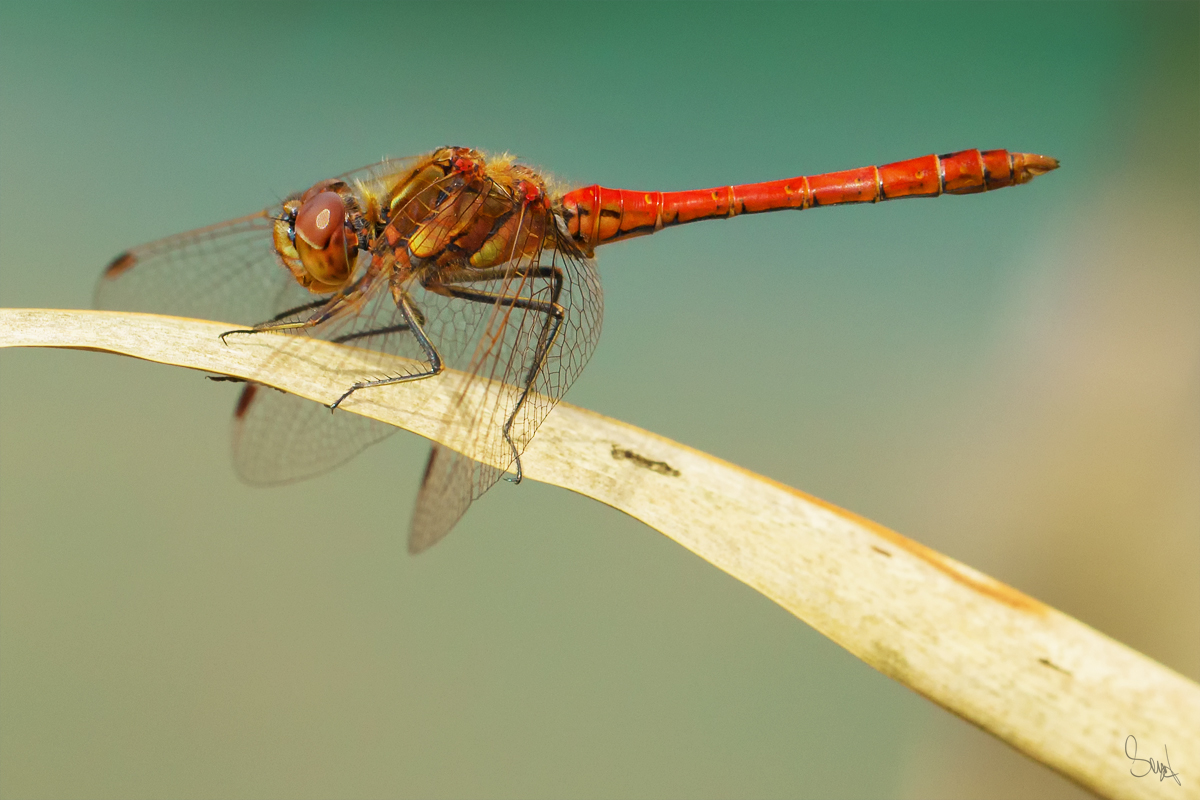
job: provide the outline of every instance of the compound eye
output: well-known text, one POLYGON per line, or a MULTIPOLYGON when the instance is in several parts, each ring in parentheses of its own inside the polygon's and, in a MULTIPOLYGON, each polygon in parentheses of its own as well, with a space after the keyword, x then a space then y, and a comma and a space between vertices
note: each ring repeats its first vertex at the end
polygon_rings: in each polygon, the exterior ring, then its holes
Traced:
POLYGON ((306 201, 299 210, 296 217, 295 228, 297 236, 314 249, 321 250, 326 248, 334 234, 343 228, 346 218, 346 208, 342 199, 336 192, 326 191, 318 194, 306 201))

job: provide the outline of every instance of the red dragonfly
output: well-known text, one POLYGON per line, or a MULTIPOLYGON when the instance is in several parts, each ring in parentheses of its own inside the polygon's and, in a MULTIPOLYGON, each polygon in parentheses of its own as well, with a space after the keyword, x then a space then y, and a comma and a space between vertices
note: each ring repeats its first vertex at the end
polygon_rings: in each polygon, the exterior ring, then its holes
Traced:
MULTIPOLYGON (((121 254, 108 265, 96 291, 96 306, 221 320, 253 326, 225 333, 230 339, 265 331, 306 334, 379 354, 405 356, 422 366, 399 375, 384 370, 348 386, 333 408, 351 394, 378 386, 435 377, 450 367, 473 379, 492 379, 504 387, 491 407, 463 409, 474 445, 521 480, 521 455, 538 427, 590 359, 601 329, 602 293, 592 257, 597 246, 689 222, 777 210, 978 192, 1024 183, 1059 166, 1055 158, 997 150, 972 150, 814 176, 693 191, 640 192, 590 186, 560 193, 538 173, 506 156, 489 158, 471 148, 445 147, 424 156, 383 162, 324 181, 256 214, 143 245, 121 254)), ((251 484, 279 484, 323 473, 396 430, 392 426, 248 383, 235 410, 234 453, 239 476, 251 484)), ((419 553, 447 534, 473 501, 494 484, 506 471, 434 444, 421 486, 410 531, 409 550, 419 553)))

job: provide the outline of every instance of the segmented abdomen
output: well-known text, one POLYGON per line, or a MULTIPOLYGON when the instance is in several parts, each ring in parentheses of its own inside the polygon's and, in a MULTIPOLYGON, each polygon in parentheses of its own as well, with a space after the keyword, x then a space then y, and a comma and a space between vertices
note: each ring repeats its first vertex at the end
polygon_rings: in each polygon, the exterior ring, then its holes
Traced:
POLYGON ((889 200, 905 197, 932 197, 944 194, 969 194, 1023 183, 1058 166, 1057 160, 1044 156, 998 150, 982 151, 975 149, 942 156, 931 155, 890 164, 783 180, 677 192, 641 192, 590 186, 571 191, 561 198, 562 213, 572 236, 586 249, 617 240, 648 234, 666 227, 704 219, 788 209, 889 200))

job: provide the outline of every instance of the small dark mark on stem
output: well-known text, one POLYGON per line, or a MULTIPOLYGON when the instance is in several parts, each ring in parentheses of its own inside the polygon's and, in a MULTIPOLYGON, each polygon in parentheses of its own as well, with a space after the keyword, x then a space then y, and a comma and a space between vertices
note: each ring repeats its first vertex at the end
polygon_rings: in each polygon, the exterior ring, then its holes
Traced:
POLYGON ((1044 658, 1039 658, 1038 661, 1043 665, 1069 676, 1072 674, 1068 671, 1056 665, 1048 659, 1044 658))
POLYGON ((639 466, 661 474, 673 477, 679 477, 681 472, 662 461, 655 461, 630 450, 613 443, 611 453, 613 458, 617 460, 628 460, 639 466))

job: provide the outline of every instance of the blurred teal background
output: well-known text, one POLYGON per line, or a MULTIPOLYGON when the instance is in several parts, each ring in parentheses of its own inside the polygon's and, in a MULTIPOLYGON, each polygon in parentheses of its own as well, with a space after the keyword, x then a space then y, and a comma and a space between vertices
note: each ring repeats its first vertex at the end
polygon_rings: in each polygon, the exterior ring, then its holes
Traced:
MULTIPOLYGON (((694 446, 863 514, 1028 592, 1197 680, 1200 673, 1200 72, 1198 4, 466 5, 90 4, 0 5, 0 306, 86 308, 102 265, 127 246, 253 211, 300 187, 383 157, 418 153, 449 143, 512 153, 570 183, 667 190, 790 177, 975 147, 1056 155, 1064 168, 1029 185, 985 195, 771 215, 697 225, 601 250, 607 316, 598 352, 567 400, 694 446)), ((539 484, 500 485, 429 555, 407 559, 404 537, 427 445, 403 432, 321 479, 271 491, 239 485, 229 463, 228 424, 237 389, 185 371, 90 352, 0 352, 0 797, 1075 797, 1074 786, 867 667, 758 594, 642 525, 590 500, 539 484)))

